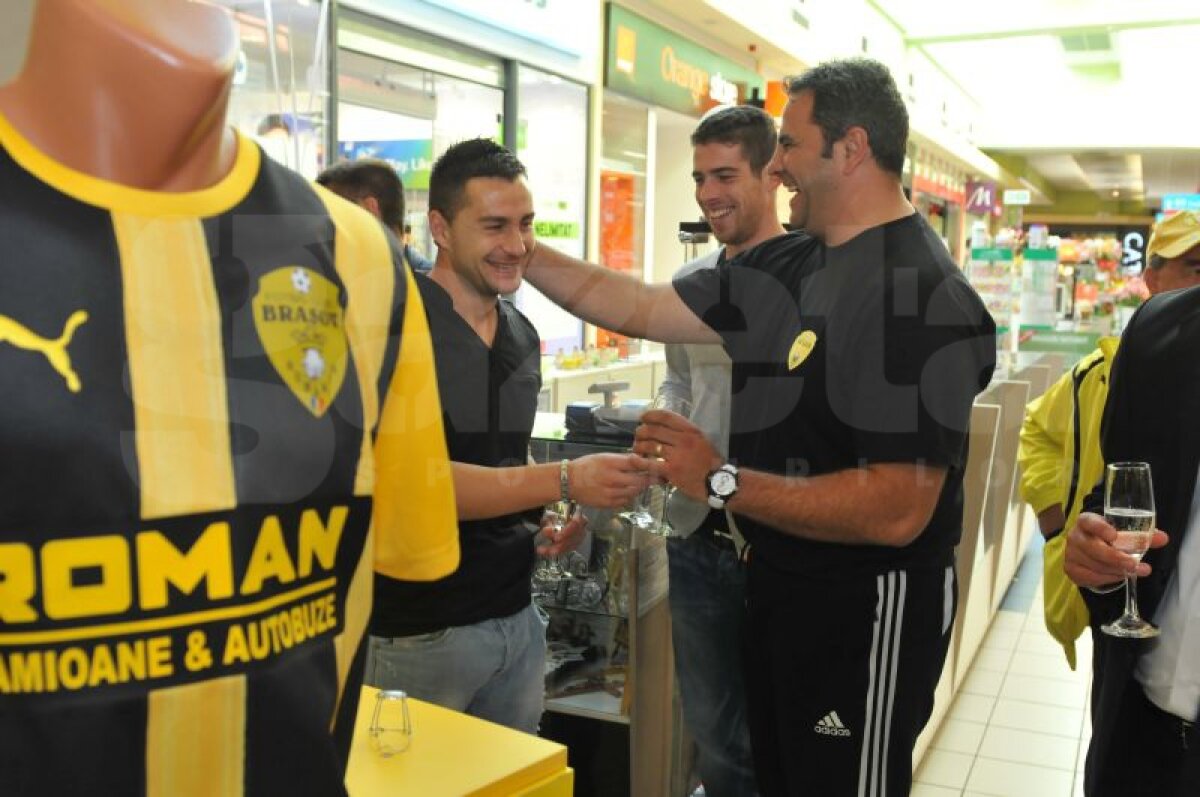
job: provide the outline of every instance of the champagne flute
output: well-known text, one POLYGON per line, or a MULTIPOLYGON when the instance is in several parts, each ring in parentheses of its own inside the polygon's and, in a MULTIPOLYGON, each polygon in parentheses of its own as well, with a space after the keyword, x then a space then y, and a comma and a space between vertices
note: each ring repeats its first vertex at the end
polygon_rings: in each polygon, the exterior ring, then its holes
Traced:
POLYGON ((651 503, 652 498, 651 487, 647 485, 632 501, 629 508, 618 513, 617 516, 633 528, 651 532, 655 524, 655 519, 651 511, 651 503))
MULTIPOLYGON (((558 556, 540 557, 533 574, 536 580, 549 584, 556 584, 564 578, 565 574, 558 556)), ((553 529, 556 533, 560 532, 577 510, 577 503, 573 501, 559 501, 547 506, 547 512, 550 516, 553 529)))
MULTIPOLYGON (((649 488, 657 494, 661 503, 658 521, 651 530, 655 534, 665 537, 673 536, 674 530, 669 521, 669 503, 676 490, 674 485, 667 483, 649 488)), ((692 411, 692 403, 690 399, 666 390, 660 389, 650 406, 654 409, 669 411, 689 419, 692 411)), ((653 505, 653 499, 649 503, 653 505)))
MULTIPOLYGON (((1155 526, 1155 510, 1150 465, 1143 462, 1121 462, 1109 464, 1106 469, 1105 504, 1105 519, 1117 532, 1117 538, 1113 545, 1139 562, 1149 547, 1155 526)), ((1105 633, 1116 637, 1145 638, 1159 636, 1160 630, 1143 619, 1138 612, 1136 590, 1136 574, 1131 571, 1125 574, 1125 609, 1122 616, 1100 629, 1105 633)))

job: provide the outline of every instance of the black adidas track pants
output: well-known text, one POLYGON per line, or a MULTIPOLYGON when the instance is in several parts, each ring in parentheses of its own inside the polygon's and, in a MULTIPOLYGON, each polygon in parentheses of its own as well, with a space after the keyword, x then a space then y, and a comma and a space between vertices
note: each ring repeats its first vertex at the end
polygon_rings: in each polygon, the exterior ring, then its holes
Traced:
POLYGON ((747 584, 747 616, 743 646, 751 739, 760 791, 764 797, 905 797, 911 788, 911 751, 932 710, 934 693, 946 656, 957 603, 956 575, 949 559, 942 565, 854 576, 809 577, 779 570, 751 556, 747 584))

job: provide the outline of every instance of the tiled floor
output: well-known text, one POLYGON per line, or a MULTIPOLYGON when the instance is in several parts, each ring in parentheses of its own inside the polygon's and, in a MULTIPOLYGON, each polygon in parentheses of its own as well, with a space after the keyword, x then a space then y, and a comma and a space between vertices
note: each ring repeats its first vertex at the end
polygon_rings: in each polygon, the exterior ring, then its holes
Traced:
POLYGON ((1022 797, 1075 797, 1082 794, 1082 770, 1090 726, 1086 704, 1090 682, 1091 640, 1086 631, 1077 648, 1078 670, 1070 671, 1060 646, 1044 631, 1042 611, 1040 540, 1034 543, 982 646, 955 701, 916 774, 912 797, 951 797, 983 795, 1022 797))

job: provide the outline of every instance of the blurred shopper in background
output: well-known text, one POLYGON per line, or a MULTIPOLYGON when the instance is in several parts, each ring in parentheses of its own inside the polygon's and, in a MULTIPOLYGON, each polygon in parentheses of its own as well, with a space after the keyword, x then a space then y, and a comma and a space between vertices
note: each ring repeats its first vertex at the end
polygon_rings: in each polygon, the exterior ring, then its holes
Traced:
MULTIPOLYGON (((1047 543, 1044 552, 1044 614, 1048 631, 1061 644, 1073 670, 1076 662, 1075 640, 1088 624, 1087 609, 1078 591, 1063 573, 1064 530, 1072 527, 1090 490, 1103 477, 1104 463, 1100 449, 1100 425, 1108 390, 1110 367, 1120 339, 1111 335, 1100 339, 1098 348, 1079 362, 1029 405, 1022 428, 1019 453, 1022 495, 1037 514, 1039 528, 1047 543)), ((1200 214, 1189 210, 1166 218, 1155 227, 1146 251, 1147 265, 1143 277, 1152 295, 1200 284, 1200 214)))
MULTIPOLYGON (((744 571, 738 557, 744 543, 727 513, 674 490, 667 510, 675 536, 668 539, 671 622, 676 666, 686 724, 698 747, 696 768, 708 797, 744 796, 757 794, 750 748, 740 650, 744 595, 744 571)), ((696 201, 722 247, 681 267, 678 276, 731 261, 748 249, 785 232, 777 217, 776 196, 780 180, 766 170, 776 147, 775 121, 753 105, 717 108, 704 117, 691 136, 696 201)), ((728 453, 731 362, 723 347, 713 344, 667 344, 665 351, 668 373, 661 390, 691 402, 690 418, 723 456, 728 453)))
POLYGON ((405 203, 403 182, 393 167, 384 160, 364 158, 351 161, 342 161, 332 165, 319 174, 316 180, 319 184, 358 204, 377 218, 395 237, 402 250, 404 259, 415 272, 428 273, 432 268, 432 263, 411 246, 406 235, 405 214, 405 203))
MULTIPOLYGON (((1200 447, 1200 290, 1199 286, 1155 295, 1136 312, 1124 334, 1112 368, 1111 385, 1102 423, 1101 446, 1104 462, 1145 462, 1150 463, 1158 530, 1142 563, 1114 547, 1118 532, 1101 517, 1104 507, 1103 482, 1089 493, 1082 512, 1066 536, 1065 573, 1080 588, 1091 618, 1095 656, 1092 690, 1092 733, 1087 756, 1084 792, 1089 797, 1192 797, 1200 793, 1200 732, 1196 731, 1200 702, 1200 447), (1139 613, 1159 627, 1162 635, 1152 639, 1124 639, 1099 632, 1097 628, 1118 618, 1124 606, 1123 577, 1131 571, 1138 576, 1136 590, 1139 613)), ((1200 226, 1194 218, 1176 223, 1190 230, 1185 240, 1200 244, 1200 226)))
POLYGON ((913 745, 931 712, 957 606, 953 554, 961 532, 966 437, 973 398, 990 380, 996 352, 995 325, 934 232, 906 200, 900 183, 908 135, 908 113, 886 66, 866 59, 830 61, 791 81, 772 170, 792 193, 790 221, 807 232, 778 237, 742 254, 736 263, 692 272, 667 285, 648 285, 539 246, 533 253, 528 278, 548 296, 591 322, 632 335, 674 342, 723 342, 733 362, 729 457, 722 456, 694 424, 669 412, 647 412, 634 451, 657 458, 651 467, 686 495, 732 511, 748 542, 745 678, 757 781, 764 795, 908 793, 913 745))

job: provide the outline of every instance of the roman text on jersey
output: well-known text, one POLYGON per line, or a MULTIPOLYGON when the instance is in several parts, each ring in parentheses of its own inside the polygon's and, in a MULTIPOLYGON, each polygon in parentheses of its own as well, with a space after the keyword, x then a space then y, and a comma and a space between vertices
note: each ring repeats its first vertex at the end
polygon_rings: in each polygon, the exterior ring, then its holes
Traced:
POLYGON ((60 535, 37 546, 17 542, 0 544, 0 694, 72 692, 150 680, 164 685, 240 672, 314 640, 327 640, 340 631, 347 562, 338 563, 352 539, 361 540, 370 513, 369 500, 286 511, 232 511, 154 522, 123 534, 116 528, 100 534, 60 535))

